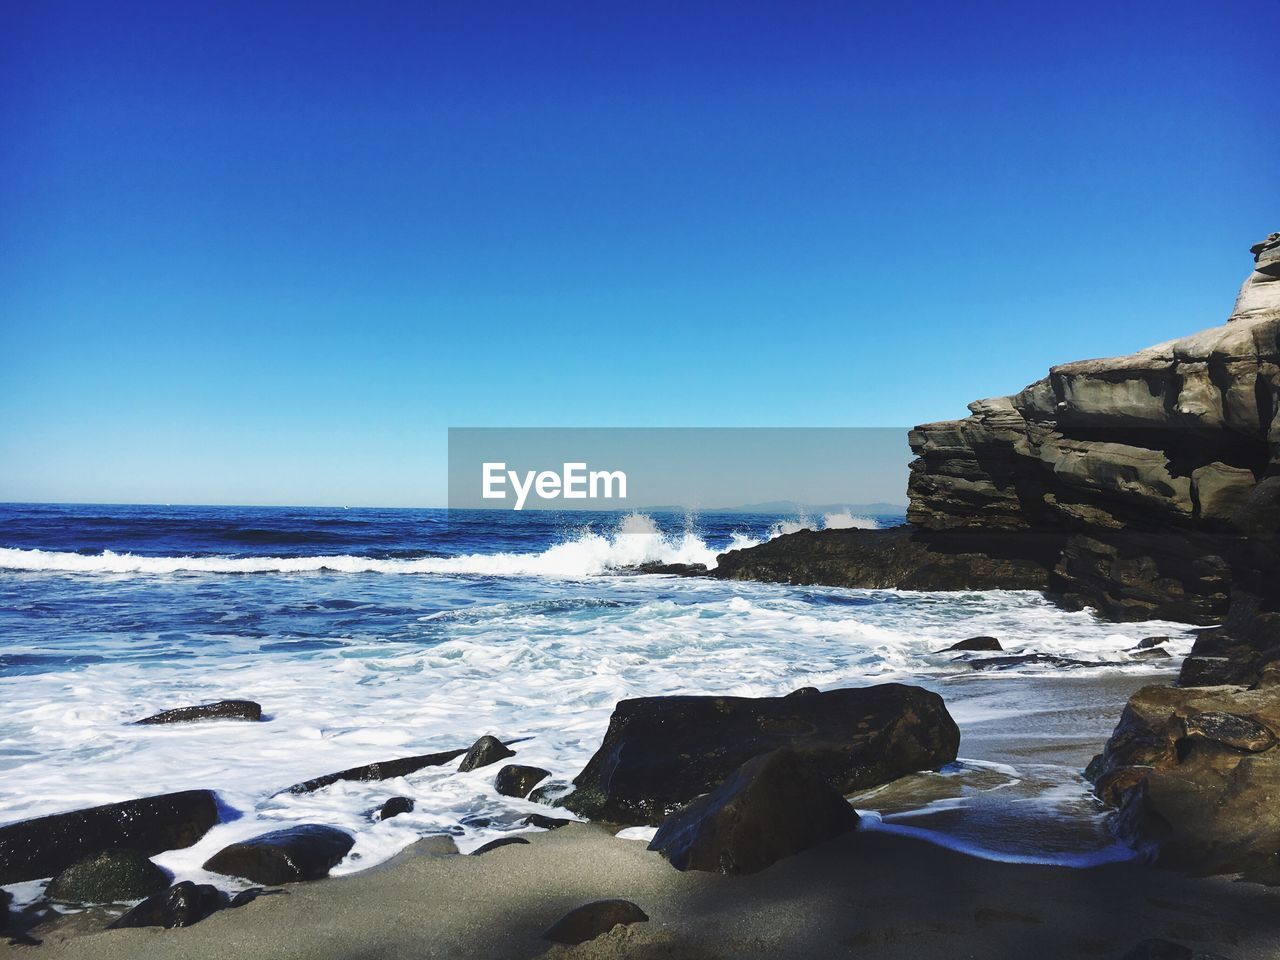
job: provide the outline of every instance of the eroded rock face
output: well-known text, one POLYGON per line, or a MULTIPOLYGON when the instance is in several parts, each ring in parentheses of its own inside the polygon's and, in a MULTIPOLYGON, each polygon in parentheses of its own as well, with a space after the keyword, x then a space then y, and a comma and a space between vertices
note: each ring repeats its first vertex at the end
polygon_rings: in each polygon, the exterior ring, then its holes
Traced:
POLYGON ((112 848, 132 849, 149 856, 171 849, 189 847, 201 838, 218 820, 217 801, 211 790, 193 790, 132 800, 32 819, 0 827, 0 884, 53 877, 74 864, 112 848))
POLYGON ((748 759, 785 747, 792 749, 842 796, 921 770, 938 769, 956 758, 960 732, 939 696, 916 686, 885 684, 866 688, 834 690, 796 697, 752 698, 689 696, 638 698, 617 703, 602 745, 573 783, 577 790, 559 803, 582 816, 621 824, 658 825, 669 813, 718 786, 748 759))
POLYGON ((1180 689, 1153 685, 1133 695, 1102 755, 1091 764, 1089 773, 1101 798, 1120 807, 1115 821, 1118 833, 1131 843, 1159 846, 1159 863, 1211 873, 1241 872, 1251 879, 1280 884, 1280 759, 1280 686, 1250 690, 1233 687, 1180 689))
POLYGON ((860 818, 841 793, 833 788, 792 750, 785 748, 748 760, 712 792, 697 798, 665 819, 648 848, 659 852, 679 870, 697 870, 730 874, 755 873, 790 855, 854 830, 860 818))

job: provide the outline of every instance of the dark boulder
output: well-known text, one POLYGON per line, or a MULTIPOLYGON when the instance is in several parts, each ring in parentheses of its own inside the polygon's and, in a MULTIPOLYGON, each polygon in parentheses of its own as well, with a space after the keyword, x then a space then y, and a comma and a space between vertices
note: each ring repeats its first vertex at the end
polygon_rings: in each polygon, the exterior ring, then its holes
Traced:
POLYGON ((672 811, 714 788, 749 758, 790 746, 834 788, 845 795, 921 770, 935 770, 955 759, 960 733, 938 694, 900 683, 834 690, 801 697, 756 698, 689 696, 639 698, 618 702, 601 746, 574 782, 577 789, 560 803, 581 816, 623 824, 658 824, 672 811))
POLYGON ((821 692, 818 687, 809 686, 798 688, 784 696, 788 697, 796 697, 811 696, 821 692))
POLYGON ((525 798, 542 781, 551 775, 549 770, 531 766, 509 764, 500 769, 495 780, 495 791, 502 795, 519 798, 525 798))
POLYGON ((948 651, 1002 651, 1003 647, 997 638, 988 636, 977 636, 959 642, 947 648, 948 651))
POLYGON ((467 752, 459 767, 459 772, 468 772, 491 764, 515 755, 515 752, 509 749, 498 739, 490 735, 485 735, 476 741, 467 752))
POLYGON ((1171 639, 1167 636, 1152 636, 1141 639, 1135 649, 1147 649, 1157 647, 1166 643, 1171 639))
POLYGON ((663 563, 654 561, 643 563, 635 568, 636 573, 653 574, 689 577, 705 576, 708 571, 707 565, 700 563, 687 564, 683 563, 663 563))
POLYGON ((402 814, 412 812, 415 808, 415 803, 411 798, 400 796, 394 796, 384 802, 378 813, 377 818, 380 822, 402 814))
POLYGON ((246 878, 255 882, 270 885, 319 879, 327 876, 330 868, 342 860, 354 844, 354 838, 344 831, 328 826, 313 824, 304 824, 268 833, 227 846, 204 863, 204 869, 219 873, 246 878))
POLYGON ((607 932, 616 926, 648 921, 649 917, 639 906, 630 901, 619 899, 606 899, 592 902, 571 910, 554 923, 542 935, 543 939, 560 944, 575 945, 589 941, 607 932))
POLYGON ((169 873, 156 865, 140 851, 126 849, 110 849, 65 868, 49 885, 45 893, 50 899, 66 902, 91 903, 105 903, 138 900, 167 887, 171 878, 169 873))
POLYGON ((111 848, 129 848, 148 856, 171 849, 188 847, 200 839, 219 819, 216 796, 209 790, 192 790, 137 799, 21 821, 0 828, 0 884, 52 877, 74 864, 111 848))
POLYGON ((254 701, 229 699, 205 704, 170 709, 134 722, 142 725, 183 723, 214 719, 233 719, 257 722, 262 720, 261 706, 254 701))
POLYGON ((527 826, 536 827, 549 830, 557 829, 566 825, 577 821, 567 818, 558 818, 550 817, 540 814, 531 814, 523 819, 522 823, 527 826))
POLYGON ((191 926, 215 912, 228 906, 228 896, 210 884, 195 884, 189 881, 183 881, 162 892, 150 896, 112 923, 107 929, 159 926, 168 929, 191 926))
POLYGON ((281 792, 299 794, 312 792, 340 781, 368 782, 406 776, 428 766, 437 766, 448 762, 467 752, 459 749, 424 755, 419 755, 372 763, 317 777, 294 785, 281 792))
POLYGON ((501 837, 488 842, 472 851, 471 856, 478 856, 499 848, 511 845, 527 845, 530 841, 524 837, 516 836, 510 837, 501 837))
POLYGON ((757 872, 788 856, 854 830, 860 818, 848 802, 792 750, 785 748, 748 760, 711 793, 703 795, 666 818, 648 848, 664 855, 677 868, 732 874, 757 872))
POLYGON ((1167 651, 1160 647, 1152 647, 1150 648, 1137 650, 1131 654, 1132 659, 1139 660, 1153 660, 1172 659, 1172 655, 1167 651))

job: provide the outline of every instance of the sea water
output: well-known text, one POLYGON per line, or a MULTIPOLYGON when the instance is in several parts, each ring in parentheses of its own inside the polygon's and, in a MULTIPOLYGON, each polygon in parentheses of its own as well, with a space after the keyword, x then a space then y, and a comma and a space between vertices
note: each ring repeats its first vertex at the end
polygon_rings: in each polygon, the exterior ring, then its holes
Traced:
MULTIPOLYGON (((181 879, 214 880, 199 865, 226 843, 297 823, 324 823, 350 831, 357 842, 335 875, 380 863, 425 834, 450 833, 464 852, 521 826, 527 814, 568 812, 496 794, 493 766, 458 774, 455 763, 387 781, 337 784, 302 796, 279 792, 299 781, 360 764, 468 746, 484 733, 515 742, 516 762, 544 767, 560 780, 571 780, 599 745, 617 700, 666 694, 780 695, 805 685, 826 689, 905 680, 940 691, 962 729, 961 760, 938 773, 917 775, 853 799, 870 825, 918 833, 963 849, 1005 859, 1074 863, 1101 862, 1119 856, 1079 770, 1111 729, 1127 694, 1144 683, 1168 680, 1177 661, 1134 660, 1133 648, 1144 635, 1165 634, 1175 656, 1190 648, 1188 627, 1172 623, 1113 624, 1055 607, 1036 593, 1004 591, 939 593, 790 586, 628 573, 643 561, 715 564, 717 554, 804 527, 874 526, 902 520, 837 511, 822 517, 565 514, 347 509, 2 505, 0 520, 0 823, 156 793, 204 787, 218 792, 224 818, 197 845, 154 858, 181 879), (131 722, 161 710, 227 697, 261 702, 265 723, 225 720, 142 727, 131 722), (942 648, 972 635, 996 635, 1010 652, 1060 654, 1084 665, 1027 664, 993 671, 972 669, 986 654, 941 653, 942 648), (412 797, 415 811, 378 823, 373 813, 393 794, 412 797)), ((39 891, 29 884, 14 888, 24 898, 39 891)))

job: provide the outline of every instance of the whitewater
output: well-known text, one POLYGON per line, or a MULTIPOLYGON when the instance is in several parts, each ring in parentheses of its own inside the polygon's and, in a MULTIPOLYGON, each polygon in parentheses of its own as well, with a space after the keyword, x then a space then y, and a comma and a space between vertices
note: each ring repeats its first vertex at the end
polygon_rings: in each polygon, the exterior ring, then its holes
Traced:
MULTIPOLYGON (((1167 677, 1192 641, 1185 624, 1111 625, 1024 592, 917 593, 786 586, 634 574, 641 562, 715 564, 716 555, 796 528, 884 524, 846 510, 821 517, 557 517, 518 527, 503 518, 446 518, 436 512, 0 506, 0 720, 0 822, 172 790, 214 788, 224 808, 223 821, 195 846, 155 858, 178 877, 234 885, 199 868, 222 845, 292 823, 323 823, 349 830, 357 844, 334 873, 351 873, 379 863, 424 835, 450 833, 464 852, 523 826, 529 813, 568 815, 565 811, 496 794, 493 766, 461 775, 454 764, 383 782, 336 784, 305 796, 279 792, 293 783, 359 764, 467 746, 484 733, 515 742, 516 762, 544 767, 567 783, 598 747, 614 704, 623 698, 671 694, 780 695, 802 686, 833 687, 892 681, 916 682, 941 692, 962 729, 961 762, 937 774, 921 774, 854 801, 887 828, 933 833, 943 842, 1003 857, 1099 862, 1118 855, 1079 771, 1113 724, 1126 691, 1167 677), (169 707, 241 697, 261 702, 266 720, 137 727, 132 721, 169 707), (975 671, 972 656, 942 651, 975 634, 998 636, 1010 653, 1050 654, 1076 661, 1069 668, 1040 661, 975 671), (1168 634, 1166 664, 1133 657, 1139 639, 1168 634), (372 813, 395 794, 414 799, 414 812, 378 823, 372 813)), ((31 884, 13 888, 20 898, 35 896, 31 884)))

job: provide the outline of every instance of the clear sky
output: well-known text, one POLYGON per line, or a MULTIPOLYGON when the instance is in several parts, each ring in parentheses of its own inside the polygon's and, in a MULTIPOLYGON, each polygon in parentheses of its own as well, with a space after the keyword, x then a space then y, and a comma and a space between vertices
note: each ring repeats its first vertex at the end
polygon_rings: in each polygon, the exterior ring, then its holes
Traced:
POLYGON ((444 501, 447 426, 894 426, 963 415, 968 400, 1017 390, 1056 362, 1121 353, 1222 321, 1250 262, 1246 247, 1280 226, 1280 126, 1274 117, 1280 6, 1273 3, 551 3, 69 3, 0 3, 0 500, 433 505, 444 501))

